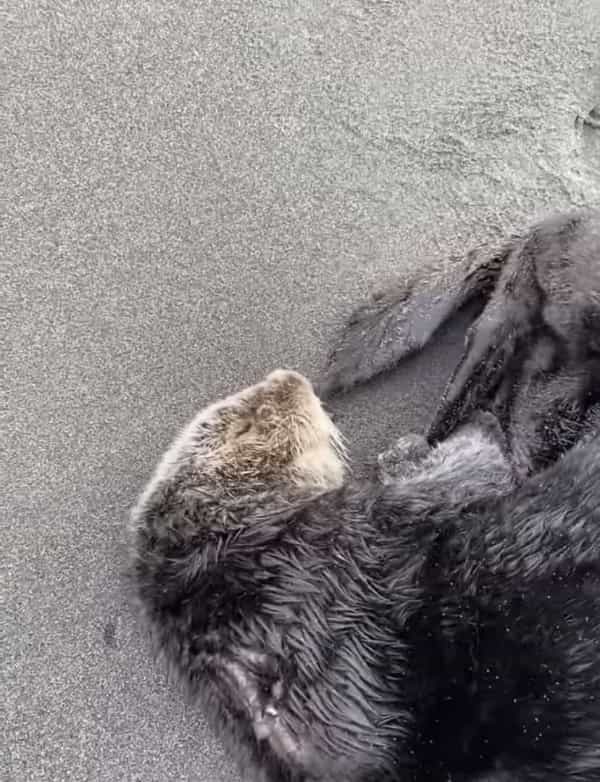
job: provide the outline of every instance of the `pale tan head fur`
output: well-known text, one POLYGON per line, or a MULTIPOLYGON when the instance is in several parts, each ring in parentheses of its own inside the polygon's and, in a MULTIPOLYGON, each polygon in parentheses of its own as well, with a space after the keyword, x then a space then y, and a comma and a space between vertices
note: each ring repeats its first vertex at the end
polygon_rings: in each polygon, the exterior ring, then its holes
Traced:
POLYGON ((293 484, 301 488, 313 487, 326 489, 339 487, 343 481, 345 470, 345 451, 341 435, 323 408, 309 381, 298 373, 280 369, 269 374, 265 380, 225 399, 208 409, 204 421, 210 431, 211 449, 209 454, 205 451, 201 454, 198 466, 205 470, 212 471, 220 478, 238 483, 273 482, 293 484))

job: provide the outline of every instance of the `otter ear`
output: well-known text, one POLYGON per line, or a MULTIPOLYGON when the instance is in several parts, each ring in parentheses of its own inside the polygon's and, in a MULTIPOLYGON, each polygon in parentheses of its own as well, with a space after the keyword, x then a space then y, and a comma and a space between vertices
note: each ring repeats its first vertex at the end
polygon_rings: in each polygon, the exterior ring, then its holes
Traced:
POLYGON ((379 374, 392 368, 405 358, 423 348, 446 321, 463 307, 480 297, 483 306, 491 294, 508 255, 508 249, 496 254, 475 249, 461 259, 453 258, 443 267, 431 267, 419 273, 419 278, 395 284, 384 292, 374 295, 352 313, 328 358, 323 380, 319 387, 320 394, 325 395, 347 390, 358 384, 365 383, 379 374))

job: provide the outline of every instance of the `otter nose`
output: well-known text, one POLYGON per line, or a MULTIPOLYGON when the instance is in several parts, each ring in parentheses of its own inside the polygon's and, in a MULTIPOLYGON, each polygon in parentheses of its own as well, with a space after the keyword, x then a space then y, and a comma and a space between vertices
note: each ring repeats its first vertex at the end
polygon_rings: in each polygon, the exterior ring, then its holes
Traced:
POLYGON ((269 374, 266 379, 270 383, 282 383, 303 385, 311 387, 310 382, 301 374, 293 370, 277 369, 269 374))

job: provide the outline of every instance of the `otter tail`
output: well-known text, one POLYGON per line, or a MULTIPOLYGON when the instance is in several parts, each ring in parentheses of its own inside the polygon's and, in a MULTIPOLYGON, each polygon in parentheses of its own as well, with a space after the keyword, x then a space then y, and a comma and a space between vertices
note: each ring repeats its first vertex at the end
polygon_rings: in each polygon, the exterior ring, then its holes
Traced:
POLYGON ((349 389, 393 368, 405 358, 423 349, 442 325, 467 304, 480 299, 483 307, 491 294, 510 251, 506 248, 496 254, 473 251, 464 258, 467 271, 461 282, 446 290, 441 282, 436 289, 430 276, 424 275, 422 279, 406 284, 397 284, 387 291, 373 296, 352 313, 327 361, 324 377, 319 391, 324 396, 349 389))

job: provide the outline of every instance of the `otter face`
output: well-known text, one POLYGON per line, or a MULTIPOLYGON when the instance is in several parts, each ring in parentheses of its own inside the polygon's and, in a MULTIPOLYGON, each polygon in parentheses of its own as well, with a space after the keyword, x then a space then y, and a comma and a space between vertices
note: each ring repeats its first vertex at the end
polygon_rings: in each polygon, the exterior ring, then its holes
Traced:
POLYGON ((299 373, 280 369, 269 374, 265 380, 211 406, 201 416, 201 425, 211 448, 200 450, 195 461, 197 467, 212 473, 220 479, 233 484, 269 484, 277 482, 291 483, 299 487, 335 488, 341 485, 345 470, 345 452, 342 437, 324 410, 309 381, 299 373))

